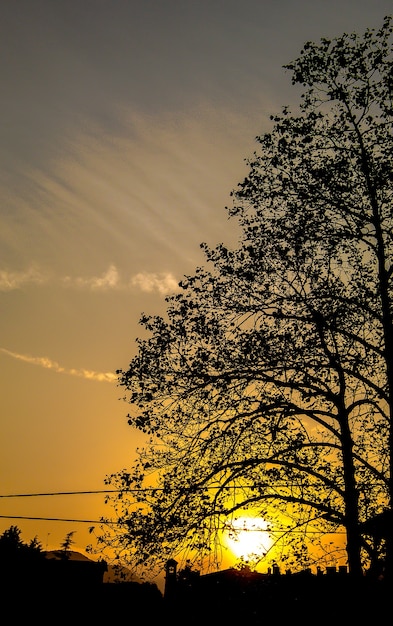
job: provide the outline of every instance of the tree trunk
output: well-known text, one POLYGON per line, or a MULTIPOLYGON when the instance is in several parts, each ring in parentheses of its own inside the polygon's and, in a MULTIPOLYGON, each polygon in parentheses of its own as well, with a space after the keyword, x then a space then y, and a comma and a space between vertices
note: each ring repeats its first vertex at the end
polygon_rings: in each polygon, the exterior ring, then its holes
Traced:
POLYGON ((363 573, 361 561, 361 536, 359 526, 358 501, 358 493, 356 488, 355 471, 353 460, 353 443, 348 421, 347 411, 343 410, 341 424, 341 438, 343 462, 343 469, 345 488, 345 521, 347 540, 347 545, 348 565, 349 573, 354 577, 361 577, 363 573))

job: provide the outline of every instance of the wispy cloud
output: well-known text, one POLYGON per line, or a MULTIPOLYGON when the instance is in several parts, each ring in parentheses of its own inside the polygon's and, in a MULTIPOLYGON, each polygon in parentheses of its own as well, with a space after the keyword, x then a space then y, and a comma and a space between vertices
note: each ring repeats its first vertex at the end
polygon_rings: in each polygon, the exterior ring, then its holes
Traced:
POLYGON ((128 278, 123 278, 115 265, 111 264, 101 275, 95 276, 67 276, 57 279, 55 276, 35 268, 30 268, 23 272, 18 272, 6 270, 0 270, 0 292, 10 291, 20 289, 29 285, 42 285, 47 284, 52 281, 70 288, 85 289, 91 291, 98 291, 133 290, 137 289, 143 292, 151 293, 155 292, 161 295, 166 295, 177 291, 179 282, 171 272, 156 273, 140 272, 128 278))
POLYGON ((66 374, 100 382, 108 382, 112 383, 116 381, 117 377, 114 373, 108 372, 98 372, 86 369, 66 368, 62 366, 58 363, 47 357, 36 357, 29 355, 17 353, 4 348, 0 348, 0 351, 15 359, 19 360, 48 369, 52 370, 58 373, 66 374))
POLYGON ((162 295, 166 295, 179 289, 179 281, 169 272, 156 273, 146 272, 140 272, 134 275, 128 280, 122 278, 116 266, 113 263, 101 276, 81 277, 73 277, 67 276, 64 280, 65 285, 81 288, 86 288, 95 291, 122 290, 137 289, 144 292, 156 292, 162 295))
POLYGON ((31 284, 41 285, 45 283, 49 280, 49 275, 36 268, 32 267, 24 271, 18 271, 0 270, 0 291, 4 292, 19 289, 26 285, 31 284))
POLYGON ((64 278, 64 283, 70 286, 85 287, 94 291, 103 291, 115 289, 121 286, 119 273, 115 265, 111 264, 108 269, 108 270, 98 277, 72 277, 68 276, 64 278))
POLYGON ((142 272, 137 274, 131 278, 130 283, 132 286, 140 288, 143 292, 152 292, 156 291, 163 295, 175 292, 179 289, 178 282, 172 274, 168 273, 160 273, 162 274, 142 272))

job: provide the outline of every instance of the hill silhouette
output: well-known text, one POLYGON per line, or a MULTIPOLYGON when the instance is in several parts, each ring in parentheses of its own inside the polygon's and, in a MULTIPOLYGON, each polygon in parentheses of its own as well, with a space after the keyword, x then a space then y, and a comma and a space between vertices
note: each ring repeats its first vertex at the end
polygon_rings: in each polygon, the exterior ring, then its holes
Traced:
MULTIPOLYGON (((123 566, 107 564, 107 568, 103 576, 103 583, 109 583, 134 582, 142 584, 144 581, 137 577, 127 568, 123 566)), ((78 551, 72 550, 67 550, 67 560, 72 561, 81 561, 95 563, 97 562, 78 551)), ((50 550, 44 552, 46 559, 64 560, 64 551, 60 550, 50 550)))

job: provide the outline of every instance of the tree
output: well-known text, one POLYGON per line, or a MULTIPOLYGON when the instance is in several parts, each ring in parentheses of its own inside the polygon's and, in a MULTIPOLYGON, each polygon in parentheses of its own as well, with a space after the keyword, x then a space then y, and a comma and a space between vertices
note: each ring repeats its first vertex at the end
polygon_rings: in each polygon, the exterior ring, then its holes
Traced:
POLYGON ((67 533, 61 545, 61 556, 63 560, 69 560, 69 559, 71 555, 70 550, 71 546, 75 543, 73 536, 75 533, 75 531, 70 531, 72 532, 67 533))
POLYGON ((42 555, 42 547, 37 537, 34 538, 28 543, 23 542, 21 538, 21 530, 16 526, 11 525, 0 537, 0 558, 2 562, 14 560, 18 558, 26 559, 31 558, 35 558, 38 556, 42 555))
POLYGON ((286 67, 304 91, 296 114, 285 108, 271 119, 271 131, 257 137, 258 149, 248 162, 249 174, 233 193, 229 214, 242 228, 238 248, 230 249, 222 243, 211 249, 202 243, 207 262, 180 283, 181 292, 167 298, 167 316, 142 316, 140 322, 149 337, 137 340, 137 352, 126 371, 117 371, 131 408, 128 423, 149 437, 133 468, 106 477, 119 494, 109 498, 115 509, 121 530, 113 536, 103 534, 101 542, 114 544, 141 564, 161 562, 179 552, 215 555, 215 538, 233 516, 250 509, 270 522, 283 545, 282 560, 296 553, 294 531, 303 530, 306 543, 310 528, 321 534, 345 530, 348 571, 358 576, 377 559, 384 559, 386 576, 392 576, 393 540, 391 528, 377 545, 365 531, 366 523, 392 507, 392 425, 393 351, 392 304, 392 205, 393 189, 392 112, 393 68, 391 17, 386 17, 381 28, 305 44, 299 57, 286 67))
POLYGON ((10 526, 0 537, 0 581, 2 585, 6 585, 9 581, 14 582, 34 573, 38 572, 40 567, 45 559, 41 544, 36 537, 27 543, 21 540, 21 530, 16 526, 10 526))

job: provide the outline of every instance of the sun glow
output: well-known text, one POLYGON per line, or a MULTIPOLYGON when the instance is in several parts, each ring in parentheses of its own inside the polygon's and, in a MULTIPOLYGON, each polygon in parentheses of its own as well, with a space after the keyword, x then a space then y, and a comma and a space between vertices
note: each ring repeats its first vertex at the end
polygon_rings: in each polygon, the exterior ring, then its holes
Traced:
POLYGON ((273 541, 270 535, 269 527, 266 521, 259 517, 241 517, 228 522, 225 533, 225 542, 230 551, 239 559, 250 561, 259 560, 265 556, 273 545, 273 541))

